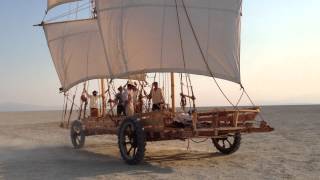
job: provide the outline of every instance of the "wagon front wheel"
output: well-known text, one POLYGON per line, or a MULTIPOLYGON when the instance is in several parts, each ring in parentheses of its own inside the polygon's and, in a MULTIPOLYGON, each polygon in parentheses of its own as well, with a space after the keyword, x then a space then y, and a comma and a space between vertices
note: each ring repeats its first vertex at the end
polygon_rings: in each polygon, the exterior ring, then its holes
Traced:
POLYGON ((118 135, 118 142, 120 153, 122 157, 122 158, 127 164, 134 165, 138 164, 144 159, 145 149, 146 144, 144 131, 142 126, 141 123, 134 118, 129 118, 125 120, 124 120, 120 126, 119 128, 118 135))
POLYGON ((79 121, 77 120, 72 123, 70 133, 71 141, 73 145, 73 146, 75 149, 79 149, 83 147, 85 143, 85 135, 84 130, 82 126, 82 123, 79 121))
POLYGON ((212 137, 212 141, 214 145, 221 153, 226 154, 231 154, 235 152, 240 148, 241 140, 241 135, 238 131, 237 133, 231 134, 226 135, 225 137, 213 138, 212 137))

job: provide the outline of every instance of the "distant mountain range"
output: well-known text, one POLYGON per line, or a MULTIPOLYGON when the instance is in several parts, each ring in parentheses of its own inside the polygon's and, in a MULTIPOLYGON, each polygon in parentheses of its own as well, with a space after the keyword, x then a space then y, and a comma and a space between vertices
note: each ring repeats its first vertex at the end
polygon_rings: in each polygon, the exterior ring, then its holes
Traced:
POLYGON ((62 107, 54 106, 45 106, 37 105, 27 104, 11 102, 6 102, 4 103, 0 103, 0 112, 7 112, 24 111, 38 111, 55 110, 60 110, 61 108, 62 107))

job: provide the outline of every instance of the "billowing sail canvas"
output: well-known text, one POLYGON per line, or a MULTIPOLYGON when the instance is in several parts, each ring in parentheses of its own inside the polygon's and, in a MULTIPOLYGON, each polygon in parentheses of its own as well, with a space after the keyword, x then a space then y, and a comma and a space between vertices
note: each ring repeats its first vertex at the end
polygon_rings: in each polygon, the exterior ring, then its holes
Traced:
POLYGON ((112 74, 151 72, 185 72, 195 74, 211 76, 211 71, 215 77, 224 79, 238 83, 240 83, 240 51, 240 32, 241 0, 96 0, 97 15, 98 25, 100 29, 106 56, 110 70, 112 74))
POLYGON ((106 61, 104 57, 101 41, 101 37, 98 30, 97 21, 95 20, 80 20, 74 21, 48 24, 44 24, 44 29, 50 51, 54 64, 62 86, 64 89, 68 89, 80 82, 90 79, 102 78, 109 74, 106 61))
POLYGON ((59 5, 72 2, 79 1, 81 0, 48 0, 47 3, 47 11, 48 11, 53 8, 59 5))
POLYGON ((215 77, 235 82, 240 84, 240 28, 241 0, 123 0, 96 0, 97 18, 88 20, 82 20, 47 24, 43 24, 50 51, 63 88, 67 90, 76 84, 90 79, 101 78, 117 78, 152 72, 178 72, 211 76, 213 73, 215 77))
MULTIPOLYGON (((48 24, 44 24, 44 29, 53 61, 62 86, 63 90, 67 90, 77 84, 84 81, 92 79, 106 78, 111 77, 107 62, 105 58, 101 37, 99 33, 97 22, 95 19, 90 19, 86 20, 82 20, 48 24)), ((138 75, 124 76, 116 76, 119 78, 126 78, 138 80, 145 80, 145 74, 136 74, 138 75)))

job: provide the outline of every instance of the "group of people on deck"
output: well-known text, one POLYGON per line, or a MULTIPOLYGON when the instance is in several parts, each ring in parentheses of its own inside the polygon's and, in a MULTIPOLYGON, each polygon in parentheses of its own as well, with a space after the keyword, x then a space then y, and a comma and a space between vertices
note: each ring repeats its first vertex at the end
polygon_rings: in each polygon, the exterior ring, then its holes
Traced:
MULTIPOLYGON (((142 95, 139 91, 137 87, 137 84, 133 83, 130 81, 127 82, 126 88, 122 87, 123 86, 118 87, 118 93, 116 94, 114 99, 111 99, 107 102, 115 103, 117 107, 117 115, 120 116, 124 115, 125 116, 132 116, 136 113, 142 113, 143 105, 142 95)), ((157 82, 152 83, 152 88, 150 92, 146 97, 150 100, 152 100, 152 111, 157 111, 161 110, 163 104, 165 104, 165 100, 163 94, 162 89, 159 88, 157 82)), ((89 98, 90 102, 90 111, 91 116, 96 117, 98 117, 98 104, 99 100, 102 96, 103 95, 98 95, 97 91, 93 91, 91 95, 86 92, 88 91, 85 91, 86 96, 89 98)))

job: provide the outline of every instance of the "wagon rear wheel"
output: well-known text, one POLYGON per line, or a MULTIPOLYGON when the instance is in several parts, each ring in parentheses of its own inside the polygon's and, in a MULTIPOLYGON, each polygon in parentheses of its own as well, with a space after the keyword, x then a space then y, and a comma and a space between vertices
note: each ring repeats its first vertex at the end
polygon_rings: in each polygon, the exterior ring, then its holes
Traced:
POLYGON ((82 123, 79 121, 77 120, 72 123, 70 133, 71 141, 75 149, 79 149, 83 147, 85 143, 85 135, 84 130, 82 126, 82 123))
POLYGON ((212 141, 214 145, 221 153, 226 154, 231 154, 235 152, 239 149, 241 142, 241 135, 238 131, 237 133, 231 134, 226 135, 226 137, 212 138, 212 141))
POLYGON ((146 144, 144 131, 142 126, 141 123, 134 118, 129 118, 122 122, 120 126, 118 133, 118 143, 120 151, 122 158, 127 164, 134 165, 138 164, 144 159, 145 149, 146 144))

